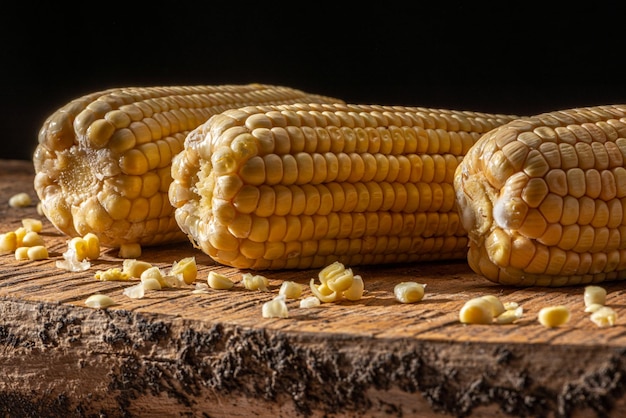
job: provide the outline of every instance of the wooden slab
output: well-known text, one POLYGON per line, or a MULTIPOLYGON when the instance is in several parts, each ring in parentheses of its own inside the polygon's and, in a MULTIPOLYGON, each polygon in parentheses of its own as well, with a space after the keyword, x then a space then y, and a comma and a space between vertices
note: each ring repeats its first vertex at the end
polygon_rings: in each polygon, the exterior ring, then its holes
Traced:
MULTIPOLYGON (((283 280, 292 280, 305 285, 304 296, 310 296, 309 281, 318 270, 262 272, 271 282, 270 292, 248 291, 239 283, 242 271, 221 266, 186 243, 145 249, 141 259, 166 268, 175 261, 193 254, 199 266, 198 281, 205 281, 209 270, 221 271, 238 282, 233 290, 193 294, 194 285, 149 293, 144 299, 130 299, 121 293, 134 282, 101 282, 94 278, 95 271, 122 265, 114 250, 108 250, 85 272, 73 273, 54 267, 67 247, 65 238, 44 220, 44 236, 51 258, 41 261, 16 261, 13 254, 0 255, 0 411, 6 416, 258 416, 262 417, 405 416, 621 416, 626 410, 626 295, 623 282, 607 283, 607 303, 619 313, 617 326, 599 329, 584 311, 583 286, 557 289, 504 287, 484 280, 461 261, 351 268, 365 279, 366 292, 361 301, 329 303, 318 308, 300 309, 297 301, 289 301, 289 319, 263 319, 261 305, 275 296, 283 280), (506 302, 517 302, 524 307, 524 318, 512 325, 462 325, 457 314, 467 299, 493 293, 506 302), (546 329, 535 320, 541 307, 560 304, 571 307, 572 321, 558 329, 546 329), (415 281, 427 284, 424 300, 415 304, 399 304, 393 297, 393 286, 402 281, 415 281), (110 295, 117 304, 103 311, 85 307, 85 299, 96 292, 110 295)), ((20 227, 22 218, 38 217, 35 206, 11 209, 6 201, 18 191, 33 194, 33 171, 29 162, 0 161, 0 233, 20 227)))

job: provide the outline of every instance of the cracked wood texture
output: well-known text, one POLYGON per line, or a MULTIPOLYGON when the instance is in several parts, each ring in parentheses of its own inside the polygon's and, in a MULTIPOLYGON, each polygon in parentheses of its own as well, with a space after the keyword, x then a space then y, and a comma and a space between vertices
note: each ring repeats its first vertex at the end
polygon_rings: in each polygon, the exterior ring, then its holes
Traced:
MULTIPOLYGON (((316 270, 261 272, 271 281, 269 292, 245 290, 240 282, 242 271, 218 265, 186 243, 144 249, 141 259, 165 268, 184 257, 195 255, 199 270, 198 281, 205 281, 209 270, 221 271, 237 282, 233 290, 193 294, 194 285, 148 293, 143 299, 130 299, 121 292, 137 282, 100 282, 94 278, 94 272, 123 264, 114 251, 105 249, 87 272, 73 273, 54 267, 67 247, 66 239, 44 219, 43 237, 51 255, 43 261, 16 261, 12 253, 0 255, 0 416, 75 417, 188 416, 223 417, 252 416, 265 417, 441 417, 526 416, 531 417, 622 416, 626 410, 626 293, 623 282, 606 283, 607 304, 618 312, 618 323, 612 328, 598 328, 584 311, 583 286, 556 289, 504 287, 475 275, 463 261, 368 267, 349 266, 364 278, 366 291, 361 301, 328 303, 316 308, 299 309, 298 301, 288 300, 289 319, 263 319, 261 305, 275 296, 284 279, 304 284, 304 296, 312 295, 307 283, 318 274, 316 270), (459 309, 471 297, 494 293, 504 302, 517 302, 524 307, 524 316, 514 325, 462 325, 458 320, 459 309), (558 329, 546 329, 537 322, 537 312, 544 306, 566 304, 572 311, 571 321, 558 329), (397 303, 392 288, 401 281, 415 281, 427 284, 424 300, 414 304, 397 303), (117 304, 102 311, 86 307, 84 301, 95 292, 110 295, 117 304)), ((16 229, 25 217, 39 218, 32 183, 34 175, 29 161, 0 161, 0 233, 16 229), (28 191, 35 201, 29 208, 10 208, 7 202, 11 194, 28 191)))

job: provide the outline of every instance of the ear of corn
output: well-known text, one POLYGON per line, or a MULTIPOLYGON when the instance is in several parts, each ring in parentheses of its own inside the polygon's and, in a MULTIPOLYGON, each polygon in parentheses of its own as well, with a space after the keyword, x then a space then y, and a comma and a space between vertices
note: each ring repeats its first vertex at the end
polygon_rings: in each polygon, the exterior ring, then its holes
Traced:
POLYGON ((174 207, 178 224, 196 246, 220 263, 240 268, 267 269, 323 267, 336 260, 350 265, 464 258, 468 243, 456 209, 453 178, 458 163, 482 134, 515 118, 510 116, 470 112, 391 106, 296 104, 275 106, 253 106, 225 112, 214 117, 190 133, 185 142, 185 149, 174 158, 169 198, 174 207))
POLYGON ((558 286, 626 279, 626 104, 572 109, 548 113, 515 121, 493 130, 480 139, 457 168, 455 187, 463 224, 470 237, 468 260, 473 270, 495 282, 516 285, 558 286))
POLYGON ((170 171, 172 157, 182 150, 185 135, 213 115, 228 109, 254 104, 273 104, 303 102, 341 102, 336 99, 307 93, 286 87, 256 84, 242 85, 148 87, 112 89, 87 95, 71 102, 52 114, 44 123, 39 134, 39 143, 33 158, 36 172, 35 187, 44 213, 57 229, 70 236, 83 236, 88 233, 95 233, 103 246, 118 247, 128 244, 152 245, 185 240, 185 235, 179 230, 167 195, 171 177, 170 171))

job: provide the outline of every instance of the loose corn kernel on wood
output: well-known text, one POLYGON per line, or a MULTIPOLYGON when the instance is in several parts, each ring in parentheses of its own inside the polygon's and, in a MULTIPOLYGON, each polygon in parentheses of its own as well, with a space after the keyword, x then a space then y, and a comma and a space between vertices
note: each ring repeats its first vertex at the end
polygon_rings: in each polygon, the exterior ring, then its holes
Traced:
POLYGON ((502 325, 505 324, 510 324, 516 321, 520 318, 521 314, 522 313, 515 310, 506 310, 496 317, 494 319, 495 323, 502 325))
POLYGON ((68 242, 68 248, 74 252, 74 257, 79 261, 83 261, 88 258, 87 255, 87 244, 85 240, 81 237, 73 237, 68 242))
POLYGON ((498 297, 494 295, 484 295, 480 297, 487 300, 488 300, 492 309, 493 316, 494 318, 498 316, 506 311, 506 309, 504 305, 498 297))
POLYGON ((345 298, 349 300, 359 300, 362 296, 364 289, 364 284, 360 275, 354 275, 352 269, 346 268, 344 264, 338 261, 335 261, 321 269, 318 273, 318 277, 320 284, 316 283, 315 279, 310 280, 309 286, 314 295, 322 302, 334 302, 345 298))
POLYGON ((192 291, 192 294, 208 294, 209 292, 209 287, 207 283, 197 282, 195 283, 195 287, 192 291))
POLYGON ((86 244, 86 257, 90 260, 97 260, 100 256, 101 247, 99 238, 96 234, 92 233, 86 233, 82 238, 86 244))
POLYGON ((509 324, 514 322, 521 318, 523 314, 523 309, 517 302, 509 302, 503 303, 496 295, 484 295, 467 300, 459 312, 459 319, 461 323, 470 324, 509 324))
POLYGON ((15 252, 18 243, 16 234, 13 230, 5 233, 0 234, 0 254, 10 253, 15 252))
POLYGON ((10 207, 17 208, 27 207, 31 205, 32 203, 32 199, 31 197, 28 193, 22 192, 14 195, 10 197, 8 202, 10 207))
POLYGON ((17 247, 14 253, 16 261, 17 260, 29 260, 28 251, 30 247, 23 247, 19 246, 21 247, 17 247))
POLYGON ((254 104, 263 104, 305 102, 342 102, 337 99, 308 93, 287 87, 259 84, 244 85, 166 86, 117 88, 92 93, 76 99, 51 114, 41 127, 33 160, 36 174, 34 185, 44 214, 57 229, 71 237, 84 235, 91 232, 99 236, 103 246, 112 247, 136 243, 143 246, 182 241, 187 239, 177 226, 168 197, 172 157, 181 151, 186 134, 214 115, 229 109, 254 104))
POLYGON ((289 316, 288 308, 285 299, 285 295, 279 295, 270 301, 266 302, 262 305, 262 316, 265 318, 288 318, 289 316))
POLYGON ((570 319, 570 310, 567 306, 560 305, 556 306, 551 306, 545 307, 540 310, 538 314, 538 320, 540 324, 548 328, 555 328, 563 325, 567 323, 570 319))
POLYGON ((607 327, 611 327, 615 325, 617 321, 617 313, 612 307, 602 306, 590 315, 590 320, 599 327, 603 328, 607 327))
POLYGON ((416 282, 400 282, 394 286, 394 295, 397 301, 401 303, 414 303, 422 300, 424 296, 425 292, 425 284, 421 284, 416 282))
POLYGON ((462 223, 469 236, 468 262, 475 272, 495 282, 521 286, 558 286, 595 283, 626 278, 626 202, 626 105, 608 105, 556 111, 514 121, 492 130, 477 141, 456 169, 454 185, 462 223))
POLYGON ((19 247, 24 246, 22 243, 25 236, 28 231, 27 229, 22 226, 23 227, 20 227, 16 228, 14 232, 15 232, 17 241, 17 246, 19 247))
POLYGON ((26 255, 28 259, 32 261, 39 260, 48 259, 49 255, 48 249, 43 245, 34 245, 26 248, 26 255))
POLYGON ((185 282, 176 275, 166 274, 157 266, 152 266, 141 273, 140 279, 142 282, 151 279, 157 280, 162 288, 178 288, 185 282))
POLYGON ((458 163, 483 133, 516 118, 512 116, 411 107, 328 104, 295 104, 272 106, 249 106, 215 115, 188 135, 182 152, 173 158, 169 196, 179 226, 195 245, 219 263, 244 269, 318 268, 336 261, 351 265, 405 262, 439 259, 464 259, 467 251, 467 235, 461 226, 454 195, 453 178, 458 163))
POLYGON ((589 285, 584 288, 584 292, 583 296, 585 305, 587 307, 594 304, 604 305, 606 301, 606 290, 602 287, 593 285, 589 285))
POLYGON ((139 278, 142 276, 143 272, 152 267, 153 267, 151 263, 144 261, 130 258, 132 259, 124 259, 122 263, 122 271, 130 277, 139 278))
POLYGON ((130 280, 130 276, 125 272, 121 269, 117 267, 113 267, 105 270, 98 270, 94 275, 95 279, 101 281, 126 281, 130 280))
POLYGON ((92 308, 103 309, 115 305, 114 300, 109 296, 101 294, 96 294, 88 297, 85 301, 85 305, 92 308))
POLYGON ((171 269, 171 274, 177 275, 181 273, 184 283, 189 284, 193 283, 197 279, 198 270, 195 257, 191 256, 192 257, 186 257, 178 261, 175 261, 171 269))
POLYGON ((162 287, 159 280, 155 278, 151 277, 145 277, 140 279, 141 283, 143 286, 145 290, 160 290, 163 288, 162 287))
POLYGON ((42 231, 43 227, 43 224, 41 220, 32 218, 23 218, 21 221, 22 225, 26 230, 36 232, 38 233, 42 231))
POLYGON ((459 319, 462 324, 492 324, 494 319, 493 308, 492 304, 488 299, 481 297, 476 297, 465 302, 459 312, 459 319))
POLYGON ((266 276, 257 274, 247 273, 242 273, 242 283, 245 288, 249 290, 253 290, 268 291, 269 282, 266 276))
POLYGON ((281 285, 279 289, 279 295, 283 295, 288 299, 296 299, 300 297, 302 293, 302 286, 298 283, 291 281, 284 281, 281 285))
POLYGON ((315 296, 310 296, 300 300, 299 307, 304 309, 317 307, 321 305, 321 301, 315 296))
POLYGON ((363 278, 359 275, 353 275, 353 279, 351 284, 349 288, 343 291, 343 297, 348 300, 353 301, 357 301, 362 299, 364 292, 365 288, 363 278))
POLYGON ((210 288, 220 290, 227 290, 233 288, 234 282, 223 274, 213 271, 209 271, 207 278, 207 283, 210 288))

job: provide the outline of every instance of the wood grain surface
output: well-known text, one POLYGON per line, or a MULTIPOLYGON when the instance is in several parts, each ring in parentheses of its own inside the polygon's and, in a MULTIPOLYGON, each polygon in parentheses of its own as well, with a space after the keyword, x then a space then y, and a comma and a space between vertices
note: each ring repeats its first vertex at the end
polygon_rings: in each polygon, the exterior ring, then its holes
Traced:
POLYGON ((315 308, 299 308, 299 300, 288 300, 289 318, 264 318, 260 306, 275 297, 282 282, 289 279, 304 285, 303 297, 310 296, 309 281, 317 276, 318 270, 261 271, 270 281, 269 292, 246 290, 240 282, 243 271, 218 265, 187 243, 144 249, 141 259, 165 268, 184 257, 195 256, 199 267, 198 282, 205 282, 209 270, 221 271, 236 282, 234 289, 194 294, 195 285, 147 293, 143 299, 130 299, 122 290, 138 282, 104 282, 94 279, 95 271, 123 265, 115 250, 105 249, 87 272, 72 273, 54 266, 67 248, 66 238, 36 212, 32 164, 22 161, 0 161, 0 233, 15 230, 27 216, 44 219, 43 235, 51 257, 40 261, 17 261, 13 254, 0 254, 0 414, 4 416, 72 417, 119 416, 293 417, 522 416, 536 417, 621 416, 626 412, 626 293, 623 282, 604 283, 608 304, 619 313, 615 327, 598 328, 584 311, 583 287, 547 288, 519 288, 496 285, 473 273, 463 261, 364 267, 347 265, 363 277, 366 290, 362 300, 327 303, 315 308), (516 302, 524 308, 523 318, 511 325, 462 325, 458 319, 459 310, 470 297, 494 293, 504 302, 516 302), (549 330, 537 322, 537 311, 548 305, 567 305, 573 314, 569 323, 549 330), (395 301, 393 287, 402 280, 426 283, 425 299, 412 305, 395 301), (102 311, 85 306, 85 299, 95 293, 108 294, 117 304, 102 311), (12 208, 7 204, 10 195, 27 191, 35 201, 29 208, 12 208))

